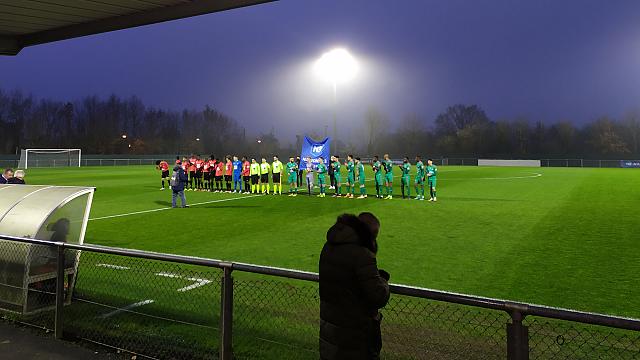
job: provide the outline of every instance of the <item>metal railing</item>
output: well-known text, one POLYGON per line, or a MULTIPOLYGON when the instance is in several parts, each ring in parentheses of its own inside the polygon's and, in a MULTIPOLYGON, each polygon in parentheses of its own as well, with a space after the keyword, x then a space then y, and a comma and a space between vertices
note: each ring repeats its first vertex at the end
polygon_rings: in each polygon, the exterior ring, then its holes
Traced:
MULTIPOLYGON (((29 286, 27 299, 40 304, 53 299, 50 310, 27 315, 5 312, 5 317, 53 330, 57 338, 78 338, 151 358, 253 359, 317 359, 319 316, 318 274, 293 270, 185 256, 89 245, 78 245, 5 236, 1 236, 0 299, 4 305, 6 290, 12 287, 6 273, 11 266, 11 250, 23 246, 46 249, 52 258, 50 269, 56 277, 29 286), (80 264, 74 289, 70 288, 69 274, 64 272, 65 262, 75 258, 80 264)), ((576 311, 399 285, 391 285, 392 298, 383 311, 383 359, 640 359, 640 320, 576 311)))

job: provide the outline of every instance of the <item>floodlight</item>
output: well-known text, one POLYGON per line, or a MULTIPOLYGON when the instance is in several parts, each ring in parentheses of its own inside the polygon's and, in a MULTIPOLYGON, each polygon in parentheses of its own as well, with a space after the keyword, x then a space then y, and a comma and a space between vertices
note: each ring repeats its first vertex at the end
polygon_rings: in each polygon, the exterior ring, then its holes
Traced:
POLYGON ((358 70, 358 65, 354 57, 345 49, 341 48, 337 48, 323 54, 315 63, 315 70, 318 75, 334 84, 348 81, 354 78, 358 70))

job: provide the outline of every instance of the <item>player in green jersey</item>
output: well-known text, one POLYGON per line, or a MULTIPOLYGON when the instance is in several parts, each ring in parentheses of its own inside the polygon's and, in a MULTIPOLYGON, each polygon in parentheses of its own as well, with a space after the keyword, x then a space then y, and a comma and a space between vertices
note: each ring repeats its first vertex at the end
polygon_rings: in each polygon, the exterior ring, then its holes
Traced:
POLYGON ((347 189, 345 197, 348 198, 354 198, 355 188, 355 167, 353 155, 347 155, 347 161, 345 165, 347 169, 347 189))
POLYGON ((393 163, 390 159, 389 154, 385 154, 384 156, 384 160, 382 163, 383 167, 385 171, 385 186, 387 191, 387 195, 384 199, 392 199, 393 187, 393 163))
POLYGON ((333 197, 340 197, 341 195, 341 175, 340 170, 341 166, 339 156, 335 155, 334 157, 333 155, 333 161, 332 166, 334 170, 334 175, 336 183, 336 188, 333 197))
POLYGON ((427 179, 430 192, 430 196, 431 196, 429 201, 437 201, 436 195, 436 191, 437 171, 438 173, 437 167, 433 164, 433 160, 432 159, 428 159, 427 163, 426 172, 427 179))
POLYGON ((296 196, 298 191, 297 184, 298 166, 293 157, 290 157, 289 161, 286 165, 286 171, 288 175, 289 195, 287 196, 296 196))
POLYGON ((360 195, 357 199, 362 199, 367 198, 365 182, 366 182, 365 174, 365 170, 364 166, 361 161, 360 157, 356 157, 356 163, 358 178, 360 190, 360 195))
POLYGON ((402 174, 401 181, 401 186, 402 198, 405 199, 405 188, 407 191, 407 196, 410 200, 410 177, 411 165, 407 156, 403 159, 403 163, 401 167, 402 174))
POLYGON ((422 161, 420 156, 416 156, 416 166, 415 189, 417 195, 415 199, 418 200, 424 200, 424 189, 425 171, 425 167, 422 161))
POLYGON ((283 165, 279 160, 278 156, 277 155, 273 157, 273 162, 271 166, 272 170, 272 176, 273 186, 274 188, 273 195, 277 195, 277 194, 281 195, 282 192, 281 175, 283 169, 283 165))
POLYGON ((372 167, 374 172, 375 185, 376 191, 376 198, 382 198, 381 194, 380 194, 383 181, 382 180, 382 165, 380 161, 379 162, 379 158, 376 154, 373 159, 372 167))
POLYGON ((318 184, 320 189, 320 193, 317 197, 325 197, 325 176, 328 171, 327 167, 324 163, 324 158, 320 156, 316 170, 318 174, 318 184))

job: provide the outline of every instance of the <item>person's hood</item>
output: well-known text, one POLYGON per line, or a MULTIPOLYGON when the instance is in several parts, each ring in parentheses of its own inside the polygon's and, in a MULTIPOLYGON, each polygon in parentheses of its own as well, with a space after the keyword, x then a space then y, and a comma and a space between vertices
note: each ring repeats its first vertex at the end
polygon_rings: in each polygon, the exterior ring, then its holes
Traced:
MULTIPOLYGON (((337 245, 342 244, 352 244, 350 243, 358 244, 360 243, 360 239, 356 230, 353 225, 349 224, 345 221, 338 221, 328 230, 327 235, 327 242, 331 244, 337 245)), ((357 218, 354 219, 357 221, 357 218)))
POLYGON ((180 165, 176 165, 173 169, 173 171, 178 171, 182 168, 181 167, 180 165))

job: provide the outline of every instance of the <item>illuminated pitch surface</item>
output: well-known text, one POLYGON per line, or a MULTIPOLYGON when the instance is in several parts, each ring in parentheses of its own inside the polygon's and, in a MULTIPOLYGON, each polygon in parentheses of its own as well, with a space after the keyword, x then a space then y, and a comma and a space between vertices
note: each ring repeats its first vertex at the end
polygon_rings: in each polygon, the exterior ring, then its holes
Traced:
POLYGON ((207 203, 187 209, 148 211, 170 207, 170 190, 160 191, 160 173, 151 166, 91 167, 76 169, 29 169, 26 179, 29 184, 97 186, 91 218, 108 217, 89 221, 86 243, 200 256, 315 271, 326 231, 340 213, 370 211, 381 218, 379 265, 391 273, 393 282, 466 293, 614 314, 640 317, 640 247, 638 243, 640 232, 640 171, 632 169, 439 167, 438 202, 400 200, 399 168, 396 172, 393 201, 370 198, 375 192, 372 181, 367 182, 368 200, 329 198, 319 198, 300 195, 294 199, 286 196, 250 197, 246 195, 186 192, 189 203, 207 203), (142 213, 115 217, 134 212, 142 213))

